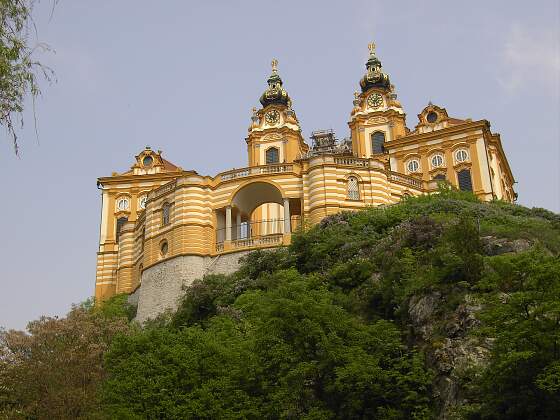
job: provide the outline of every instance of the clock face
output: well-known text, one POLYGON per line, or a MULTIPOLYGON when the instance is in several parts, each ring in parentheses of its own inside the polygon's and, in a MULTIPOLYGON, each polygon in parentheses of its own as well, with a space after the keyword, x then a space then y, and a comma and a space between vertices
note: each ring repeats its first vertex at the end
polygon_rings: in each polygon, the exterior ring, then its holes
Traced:
POLYGON ((373 108, 378 108, 383 104, 383 100, 382 96, 378 93, 377 93, 370 95, 367 99, 367 103, 368 107, 373 108))
POLYGON ((271 125, 275 124, 279 121, 280 117, 280 115, 278 111, 277 110, 273 110, 268 112, 265 114, 265 122, 271 125))

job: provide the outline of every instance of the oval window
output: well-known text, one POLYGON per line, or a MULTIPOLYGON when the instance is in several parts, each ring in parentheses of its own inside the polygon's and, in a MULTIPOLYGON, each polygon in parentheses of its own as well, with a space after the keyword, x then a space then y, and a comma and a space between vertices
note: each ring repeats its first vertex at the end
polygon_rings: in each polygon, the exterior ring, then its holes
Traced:
POLYGON ((150 167, 153 163, 153 158, 151 156, 148 156, 144 157, 142 162, 144 167, 150 167))
POLYGON ((428 113, 426 118, 429 123, 435 123, 437 121, 437 117, 438 117, 436 112, 432 111, 428 113))
POLYGON ((419 161, 417 160, 412 160, 408 162, 407 167, 408 171, 411 172, 417 172, 419 169, 419 161))
POLYGON ((167 241, 163 241, 160 247, 161 255, 164 256, 168 253, 168 243, 167 241))
POLYGON ((125 197, 118 199, 117 204, 117 209, 120 211, 128 210, 129 204, 128 198, 123 198, 125 197))
POLYGON ((432 156, 431 162, 433 167, 439 167, 443 165, 443 156, 439 154, 432 156))
POLYGON ((466 150, 462 149, 458 150, 455 155, 457 162, 463 162, 467 160, 468 158, 468 154, 466 150))
POLYGON ((147 200, 147 196, 145 195, 144 195, 140 198, 139 203, 139 205, 141 209, 145 209, 146 207, 147 200))

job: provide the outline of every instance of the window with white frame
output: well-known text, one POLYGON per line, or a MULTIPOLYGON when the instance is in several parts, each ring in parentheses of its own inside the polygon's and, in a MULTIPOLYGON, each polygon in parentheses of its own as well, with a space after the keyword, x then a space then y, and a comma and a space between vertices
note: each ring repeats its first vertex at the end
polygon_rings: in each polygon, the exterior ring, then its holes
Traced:
POLYGON ((460 149, 455 152, 455 157, 457 162, 463 162, 468 160, 469 158, 469 156, 467 150, 464 149, 460 149))
POLYGON ((444 160, 443 155, 439 153, 434 155, 433 155, 431 159, 431 164, 433 168, 437 168, 443 166, 444 160))
POLYGON ((141 196, 139 200, 139 206, 142 210, 146 208, 147 199, 147 195, 145 194, 141 196))
POLYGON ((126 197, 119 197, 117 201, 117 210, 120 211, 124 211, 128 210, 129 206, 129 199, 126 197))
POLYGON ((418 171, 420 167, 420 164, 418 160, 417 159, 413 159, 409 161, 408 160, 407 167, 408 172, 413 173, 418 171))
POLYGON ((358 179, 353 176, 349 176, 347 182, 347 198, 351 200, 360 200, 359 187, 358 179))

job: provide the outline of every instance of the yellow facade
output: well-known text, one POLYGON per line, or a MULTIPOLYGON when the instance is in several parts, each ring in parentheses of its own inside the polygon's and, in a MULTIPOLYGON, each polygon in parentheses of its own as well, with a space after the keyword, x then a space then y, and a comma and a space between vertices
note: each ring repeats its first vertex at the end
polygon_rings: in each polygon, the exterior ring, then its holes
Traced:
POLYGON ((247 138, 248 167, 220 173, 213 177, 186 171, 163 159, 160 152, 147 148, 140 153, 129 171, 98 179, 98 187, 103 195, 95 293, 96 299, 103 300, 117 293, 131 293, 140 285, 143 271, 163 261, 184 255, 215 256, 236 251, 272 247, 289 244, 292 232, 303 224, 311 226, 332 213, 398 202, 404 195, 418 195, 436 191, 438 182, 445 181, 458 188, 472 191, 482 200, 500 199, 512 202, 515 198, 514 180, 501 144, 500 135, 491 133, 488 121, 450 118, 444 108, 429 104, 418 116, 419 122, 413 130, 406 127, 405 113, 371 45, 370 56, 366 65, 366 73, 360 82, 361 92, 355 94, 349 122, 350 140, 337 143, 332 132, 315 132, 311 149, 304 141, 299 123, 274 62, 267 89, 260 98, 262 108, 253 110, 247 138))

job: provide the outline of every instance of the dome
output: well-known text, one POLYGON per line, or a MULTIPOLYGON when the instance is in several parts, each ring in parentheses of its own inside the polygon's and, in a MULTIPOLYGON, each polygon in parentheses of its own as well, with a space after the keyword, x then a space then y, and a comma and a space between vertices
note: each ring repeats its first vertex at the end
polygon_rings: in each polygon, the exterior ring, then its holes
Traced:
POLYGON ((389 76, 382 71, 382 65, 380 61, 375 54, 375 44, 371 43, 368 46, 370 50, 370 55, 366 65, 367 72, 360 81, 360 85, 363 93, 371 88, 376 87, 386 89, 390 89, 390 83, 389 76))
POLYGON ((290 99, 287 93, 282 86, 283 84, 282 80, 278 74, 277 69, 277 60, 273 59, 272 62, 272 72, 271 76, 267 79, 268 87, 265 91, 260 98, 260 102, 263 107, 273 104, 288 106, 290 99))

